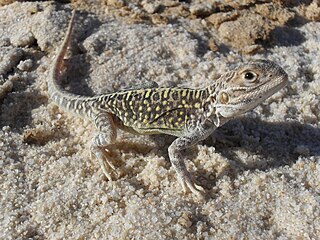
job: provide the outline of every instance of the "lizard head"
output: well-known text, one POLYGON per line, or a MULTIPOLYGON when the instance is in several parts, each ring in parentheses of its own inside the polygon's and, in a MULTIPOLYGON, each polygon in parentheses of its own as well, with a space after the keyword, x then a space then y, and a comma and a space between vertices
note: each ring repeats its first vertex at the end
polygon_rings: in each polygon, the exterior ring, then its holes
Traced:
POLYGON ((227 118, 231 118, 244 113, 254 108, 266 99, 278 91, 286 85, 288 81, 288 76, 284 70, 279 65, 267 60, 257 60, 246 64, 239 67, 233 71, 224 75, 218 79, 220 87, 220 90, 216 94, 216 111, 217 115, 227 118))

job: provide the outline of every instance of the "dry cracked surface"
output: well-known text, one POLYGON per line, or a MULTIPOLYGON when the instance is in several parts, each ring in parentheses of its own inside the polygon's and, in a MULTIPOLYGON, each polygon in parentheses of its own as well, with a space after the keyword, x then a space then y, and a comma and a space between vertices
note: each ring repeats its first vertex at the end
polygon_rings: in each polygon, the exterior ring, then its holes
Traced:
POLYGON ((90 1, 18 2, 0 1, 0 185, 0 239, 252 239, 317 239, 320 235, 320 137, 319 123, 320 103, 320 4, 316 1, 261 1, 249 0, 235 1, 193 0, 189 1, 109 0, 90 1), (120 132, 114 161, 123 174, 117 181, 107 182, 99 166, 88 150, 95 130, 91 123, 65 113, 49 100, 47 92, 48 70, 65 32, 72 9, 78 9, 74 39, 66 66, 64 87, 69 91, 85 95, 104 93, 152 80, 163 86, 203 87, 209 84, 219 75, 252 58, 267 58, 280 64, 289 75, 289 85, 249 113, 224 125, 219 131, 232 137, 229 143, 206 140, 185 153, 188 167, 197 180, 207 190, 207 198, 202 201, 182 192, 168 159, 167 148, 174 138, 166 136, 136 136, 120 132))

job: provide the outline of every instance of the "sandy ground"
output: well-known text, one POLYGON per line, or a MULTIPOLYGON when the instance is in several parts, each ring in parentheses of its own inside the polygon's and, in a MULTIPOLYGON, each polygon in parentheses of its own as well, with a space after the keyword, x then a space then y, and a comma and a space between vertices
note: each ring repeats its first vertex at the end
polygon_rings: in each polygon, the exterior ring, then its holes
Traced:
POLYGON ((24 2, 0 1, 0 16, 0 148, 0 239, 7 239, 320 239, 320 132, 319 127, 320 97, 320 8, 316 1, 258 1, 228 1, 225 5, 217 1, 132 1, 111 0, 103 1, 74 1, 70 4, 54 2, 24 2), (207 200, 199 201, 190 194, 183 194, 168 159, 167 148, 174 138, 166 136, 136 136, 119 132, 115 163, 122 172, 122 177, 112 183, 106 180, 96 160, 90 155, 89 148, 95 130, 91 123, 65 113, 49 100, 47 92, 47 77, 54 55, 62 40, 73 8, 79 9, 72 51, 67 63, 65 88, 72 92, 85 95, 104 93, 152 80, 163 86, 178 86, 199 87, 208 85, 220 74, 252 58, 265 58, 275 61, 285 69, 290 79, 289 85, 249 113, 224 125, 219 131, 232 137, 232 143, 214 143, 209 139, 186 152, 187 163, 197 182, 207 190, 207 200))

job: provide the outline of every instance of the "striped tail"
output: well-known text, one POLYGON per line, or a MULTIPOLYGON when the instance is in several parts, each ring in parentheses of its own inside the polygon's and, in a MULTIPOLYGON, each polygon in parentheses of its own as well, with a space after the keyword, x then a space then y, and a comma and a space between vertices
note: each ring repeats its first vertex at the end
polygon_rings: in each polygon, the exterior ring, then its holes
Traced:
POLYGON ((48 91, 50 96, 52 100, 56 103, 62 108, 71 113, 78 115, 82 117, 92 117, 92 107, 88 106, 92 103, 93 98, 74 94, 64 91, 60 85, 62 73, 62 69, 65 55, 67 51, 68 47, 70 43, 73 30, 74 22, 76 12, 77 11, 73 10, 70 22, 69 23, 67 32, 64 40, 55 59, 52 67, 50 70, 48 84, 48 91))

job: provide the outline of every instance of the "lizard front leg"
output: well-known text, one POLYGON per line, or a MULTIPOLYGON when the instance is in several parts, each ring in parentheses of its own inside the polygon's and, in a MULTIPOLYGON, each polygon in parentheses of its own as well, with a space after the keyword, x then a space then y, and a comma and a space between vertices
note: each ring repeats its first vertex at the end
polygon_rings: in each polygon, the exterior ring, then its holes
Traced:
POLYGON ((101 167, 103 172, 109 181, 113 181, 112 180, 111 172, 115 172, 116 176, 118 174, 115 167, 110 160, 110 155, 111 151, 110 149, 113 143, 115 142, 117 133, 115 125, 113 121, 111 113, 101 112, 94 115, 94 122, 99 132, 93 140, 91 147, 91 151, 96 157, 101 167))
POLYGON ((172 142, 168 149, 169 156, 171 163, 175 170, 177 174, 178 179, 185 193, 187 191, 187 187, 193 194, 200 195, 204 192, 203 188, 195 184, 192 179, 191 175, 188 171, 185 164, 183 157, 181 153, 182 150, 187 148, 206 138, 215 130, 216 126, 209 124, 211 125, 201 125, 189 131, 184 135, 178 138, 172 142))

